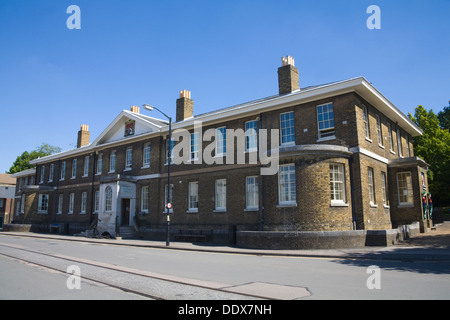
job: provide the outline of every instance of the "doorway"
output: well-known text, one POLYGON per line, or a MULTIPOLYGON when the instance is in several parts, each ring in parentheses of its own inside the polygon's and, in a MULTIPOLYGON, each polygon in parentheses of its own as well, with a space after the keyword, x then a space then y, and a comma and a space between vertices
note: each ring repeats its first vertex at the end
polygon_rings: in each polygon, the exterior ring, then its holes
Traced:
POLYGON ((121 224, 122 226, 126 226, 130 225, 130 199, 124 199, 126 198, 122 199, 122 207, 121 220, 121 224))

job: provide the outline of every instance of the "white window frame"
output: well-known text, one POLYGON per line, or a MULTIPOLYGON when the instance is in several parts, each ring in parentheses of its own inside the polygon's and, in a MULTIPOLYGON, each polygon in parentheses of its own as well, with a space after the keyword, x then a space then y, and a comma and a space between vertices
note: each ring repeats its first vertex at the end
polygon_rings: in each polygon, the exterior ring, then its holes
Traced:
POLYGON ((109 166, 109 173, 114 173, 116 170, 116 150, 112 150, 110 153, 109 166))
POLYGON ((389 123, 387 123, 388 134, 389 144, 389 148, 391 153, 395 153, 394 150, 394 145, 392 131, 391 124, 389 123))
POLYGON ((50 164, 49 173, 49 178, 48 182, 53 182, 54 174, 54 164, 50 164))
POLYGON ((296 181, 295 168, 295 164, 287 164, 279 166, 278 177, 278 193, 279 205, 296 205, 296 181))
POLYGON ((112 192, 112 188, 109 186, 108 185, 105 189, 105 204, 104 211, 107 212, 112 212, 112 197, 113 199, 112 192))
POLYGON ((149 143, 145 143, 143 149, 143 162, 142 164, 143 168, 150 168, 150 162, 151 148, 151 144, 149 143))
POLYGON ((125 171, 131 170, 132 166, 133 156, 133 149, 132 147, 128 147, 126 150, 125 157, 125 171))
POLYGON ((45 166, 43 166, 41 167, 40 182, 41 184, 44 183, 45 173, 45 166))
POLYGON ((370 205, 376 205, 375 183, 374 180, 374 170, 372 167, 368 167, 368 183, 369 197, 369 201, 370 205))
POLYGON ((60 173, 61 177, 60 176, 60 181, 65 180, 66 168, 66 161, 63 161, 61 164, 61 169, 60 173))
POLYGON ((72 174, 71 179, 75 179, 76 178, 77 168, 77 159, 73 159, 72 164, 72 174))
POLYGON ((403 158, 403 149, 401 140, 401 136, 400 129, 397 127, 396 133, 397 137, 397 141, 398 153, 399 157, 403 158))
POLYGON ((190 183, 189 181, 188 192, 188 212, 198 212, 198 192, 199 182, 197 181, 191 181, 190 183))
POLYGON ((41 214, 46 214, 48 213, 48 209, 49 195, 47 194, 39 194, 38 205, 38 213, 41 214))
POLYGON ((253 152, 258 150, 258 121, 256 120, 253 120, 245 122, 245 151, 248 152, 253 152))
POLYGON ((69 203, 68 214, 73 214, 74 212, 75 193, 70 193, 69 199, 69 203))
POLYGON ((410 206, 414 205, 413 199, 414 193, 413 195, 412 181, 411 174, 410 170, 405 172, 398 172, 397 175, 397 182, 398 198, 398 202, 400 206, 405 205, 410 206), (403 201, 405 196, 407 201, 403 201))
POLYGON ((331 163, 330 166, 330 185, 331 203, 346 203, 345 186, 345 171, 344 164, 340 163, 331 163))
POLYGON ((84 160, 84 168, 83 177, 87 177, 89 174, 89 167, 90 157, 88 156, 86 156, 84 160))
POLYGON ((318 136, 319 140, 324 139, 334 139, 335 137, 334 111, 334 107, 332 102, 322 104, 316 107, 317 118, 318 136))
POLYGON ((363 120, 364 124, 365 138, 370 141, 371 141, 371 136, 369 118, 369 114, 367 106, 363 105, 363 120))
POLYGON ((216 129, 216 156, 225 156, 226 154, 226 126, 224 126, 216 129))
POLYGON ((199 132, 195 132, 190 134, 190 159, 191 161, 195 161, 199 159, 199 132))
POLYGON ((246 210, 258 210, 259 208, 259 193, 258 176, 247 176, 246 179, 245 186, 246 210))
POLYGON ((63 206, 63 194, 59 194, 58 199, 58 205, 57 214, 62 214, 63 206))
POLYGON ((215 182, 215 211, 226 211, 226 180, 228 179, 216 179, 215 182))
POLYGON ((378 114, 376 115, 377 127, 378 145, 383 148, 384 148, 383 140, 382 129, 382 125, 380 116, 378 114))
POLYGON ((97 160, 97 162, 96 175, 100 175, 102 174, 103 158, 103 154, 99 154, 97 160))
POLYGON ((81 209, 80 213, 82 214, 85 214, 86 213, 87 205, 87 192, 82 192, 81 201, 81 209))
POLYGON ((142 186, 141 191, 141 213, 147 213, 148 215, 149 209, 149 186, 142 186))
POLYGON ((291 145, 295 144, 295 130, 294 115, 294 111, 288 111, 290 112, 281 113, 280 116, 280 144, 283 145, 291 145))
POLYGON ((386 172, 381 171, 381 178, 382 196, 383 204, 385 207, 389 205, 387 189, 387 177, 386 172))

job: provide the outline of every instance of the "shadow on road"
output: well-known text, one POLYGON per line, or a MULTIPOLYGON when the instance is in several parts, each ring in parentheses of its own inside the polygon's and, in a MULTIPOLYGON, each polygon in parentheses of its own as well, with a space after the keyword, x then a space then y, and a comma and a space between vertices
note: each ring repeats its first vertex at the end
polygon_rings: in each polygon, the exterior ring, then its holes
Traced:
POLYGON ((447 230, 447 224, 445 230, 432 231, 428 234, 422 234, 414 238, 408 239, 400 244, 378 250, 373 252, 352 254, 352 259, 336 261, 338 263, 355 266, 367 267, 371 265, 376 265, 383 269, 432 274, 450 274, 450 235, 447 230))

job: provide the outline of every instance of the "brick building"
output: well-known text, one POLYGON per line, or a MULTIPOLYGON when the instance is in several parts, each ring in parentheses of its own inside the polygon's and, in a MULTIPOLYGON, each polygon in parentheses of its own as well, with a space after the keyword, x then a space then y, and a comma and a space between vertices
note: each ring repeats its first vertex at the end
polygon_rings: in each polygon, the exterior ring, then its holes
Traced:
POLYGON ((8 174, 0 174, 0 229, 4 223, 10 223, 12 218, 14 207, 16 180, 15 178, 8 174))
POLYGON ((422 131, 369 82, 362 77, 316 86, 300 88, 299 72, 289 55, 278 70, 279 91, 277 95, 194 116, 194 104, 190 92, 183 90, 176 102, 176 121, 172 122, 173 142, 168 144, 169 122, 152 117, 137 107, 122 111, 91 144, 88 126, 82 125, 79 132, 77 148, 32 161, 36 166, 34 184, 17 189, 16 220, 45 228, 54 223, 62 224, 67 232, 86 229, 98 222, 99 229, 114 236, 120 226, 132 228, 142 238, 161 239, 166 227, 166 202, 168 189, 173 207, 170 211, 171 231, 175 235, 187 230, 207 231, 211 241, 232 242, 237 230, 296 231, 382 230, 417 221, 425 231, 430 221, 422 211, 421 192, 427 190, 427 163, 414 155, 412 137, 420 135, 422 131), (171 147, 171 187, 167 188, 168 163, 167 146, 171 147), (177 138, 176 131, 184 133, 183 138, 177 138), (277 170, 270 173, 262 173, 270 168, 277 170), (186 148, 176 149, 183 141, 186 148), (184 162, 177 161, 183 155, 184 162))

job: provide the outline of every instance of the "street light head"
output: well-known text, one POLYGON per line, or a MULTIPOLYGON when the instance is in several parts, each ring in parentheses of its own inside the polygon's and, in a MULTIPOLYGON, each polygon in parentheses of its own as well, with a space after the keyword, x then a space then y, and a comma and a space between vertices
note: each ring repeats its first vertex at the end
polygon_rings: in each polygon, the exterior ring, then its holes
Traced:
POLYGON ((147 104, 145 104, 143 105, 144 109, 146 109, 150 111, 151 111, 155 108, 154 107, 147 104))

